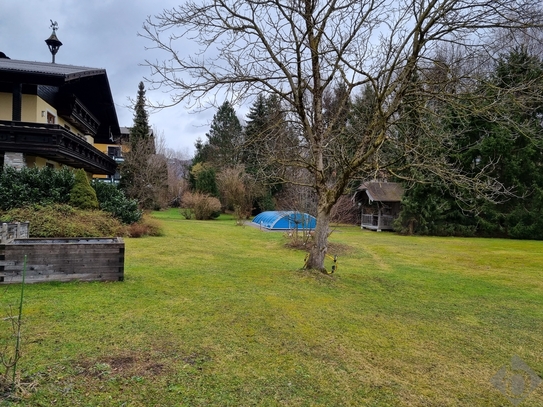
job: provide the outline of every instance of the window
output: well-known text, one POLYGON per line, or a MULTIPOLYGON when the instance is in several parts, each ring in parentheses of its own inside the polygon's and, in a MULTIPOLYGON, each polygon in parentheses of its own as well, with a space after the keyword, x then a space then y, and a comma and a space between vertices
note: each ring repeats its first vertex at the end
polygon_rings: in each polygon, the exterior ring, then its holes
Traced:
POLYGON ((112 158, 117 158, 122 156, 121 151, 121 147, 113 146, 108 146, 108 156, 112 158))
POLYGON ((47 123, 50 124, 55 124, 55 119, 56 119, 55 115, 54 115, 48 111, 47 114, 47 123))

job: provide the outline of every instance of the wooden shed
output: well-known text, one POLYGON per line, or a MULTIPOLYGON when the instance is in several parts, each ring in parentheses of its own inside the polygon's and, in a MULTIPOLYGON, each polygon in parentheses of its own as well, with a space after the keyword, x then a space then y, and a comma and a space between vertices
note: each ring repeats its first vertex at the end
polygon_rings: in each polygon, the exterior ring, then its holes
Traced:
POLYGON ((401 184, 393 182, 371 181, 360 185, 353 198, 356 204, 360 207, 361 213, 361 228, 379 231, 384 230, 392 230, 394 220, 398 217, 401 207, 401 201, 404 191, 401 184))

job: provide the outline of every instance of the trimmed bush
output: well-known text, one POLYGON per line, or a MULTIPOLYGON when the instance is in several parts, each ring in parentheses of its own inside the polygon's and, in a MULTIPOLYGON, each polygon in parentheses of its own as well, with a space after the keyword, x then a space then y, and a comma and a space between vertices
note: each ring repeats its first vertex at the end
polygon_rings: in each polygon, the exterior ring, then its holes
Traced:
POLYGON ((0 168, 0 210, 7 210, 28 205, 37 204, 44 205, 56 203, 68 203, 70 198, 70 192, 74 186, 75 180, 73 172, 64 166, 61 170, 56 170, 48 167, 42 168, 23 168, 18 170, 11 167, 0 168))
POLYGON ((86 210, 98 209, 99 205, 95 190, 92 188, 85 172, 83 169, 80 169, 75 172, 75 183, 70 193, 70 199, 69 204, 75 207, 86 210))

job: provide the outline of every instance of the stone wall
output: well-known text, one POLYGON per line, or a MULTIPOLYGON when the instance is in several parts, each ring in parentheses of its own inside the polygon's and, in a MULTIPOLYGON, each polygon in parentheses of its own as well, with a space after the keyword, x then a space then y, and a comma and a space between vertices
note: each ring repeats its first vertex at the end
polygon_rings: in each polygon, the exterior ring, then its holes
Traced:
POLYGON ((4 155, 4 166, 7 167, 13 167, 17 169, 20 169, 26 167, 26 163, 25 161, 24 154, 23 153, 13 152, 5 152, 4 155))
POLYGON ((0 223, 0 243, 5 243, 13 241, 15 239, 24 239, 29 238, 29 222, 18 222, 14 223, 0 223))

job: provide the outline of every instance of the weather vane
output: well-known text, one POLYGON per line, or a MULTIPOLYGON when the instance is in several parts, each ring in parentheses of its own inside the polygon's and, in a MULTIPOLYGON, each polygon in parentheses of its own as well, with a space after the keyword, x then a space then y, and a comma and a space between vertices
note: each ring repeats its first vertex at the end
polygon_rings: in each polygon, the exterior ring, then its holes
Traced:
POLYGON ((59 49, 62 44, 62 42, 57 38, 56 34, 56 30, 58 30, 58 24, 56 21, 50 20, 51 22, 51 27, 53 31, 52 32, 49 38, 45 41, 48 46, 50 51, 52 55, 52 63, 55 63, 55 56, 59 49))

